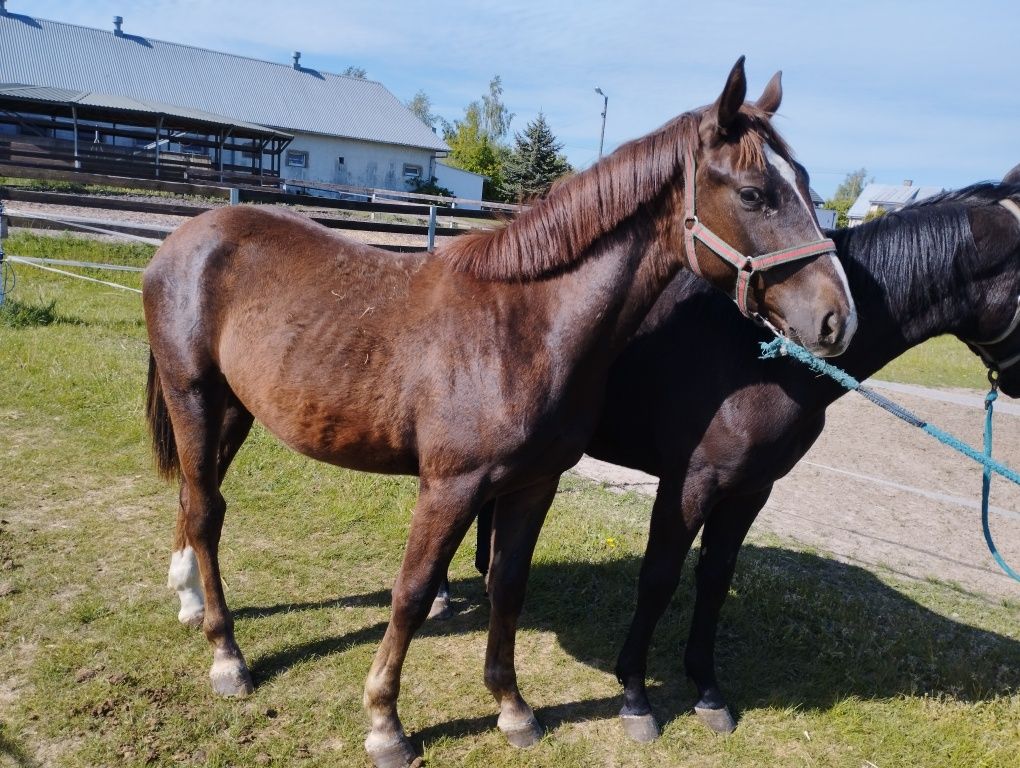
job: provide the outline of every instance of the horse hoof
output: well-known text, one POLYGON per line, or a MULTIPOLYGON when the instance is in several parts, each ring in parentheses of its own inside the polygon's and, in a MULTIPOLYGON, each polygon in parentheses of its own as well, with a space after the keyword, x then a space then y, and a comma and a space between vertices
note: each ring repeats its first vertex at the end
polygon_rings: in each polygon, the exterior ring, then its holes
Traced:
POLYGON ((254 690, 253 682, 250 673, 244 663, 233 660, 215 661, 210 672, 210 677, 213 689, 217 694, 223 697, 245 697, 251 694, 254 690))
POLYGON ((453 611, 448 595, 439 595, 434 600, 428 616, 428 620, 445 620, 451 618, 453 611))
POLYGON ((507 725, 503 723, 499 724, 500 729, 504 734, 511 745, 518 748, 528 748, 539 742, 543 735, 543 731, 536 718, 532 715, 524 721, 507 725))
POLYGON ((401 733, 394 739, 379 745, 371 744, 371 736, 366 740, 365 745, 366 750, 376 768, 420 768, 422 761, 405 735, 401 733))
POLYGON ((708 728, 717 733, 732 733, 736 727, 736 722, 727 707, 715 708, 701 707, 695 706, 695 712, 697 716, 708 728))
POLYGON ((621 712, 620 716, 625 734, 632 740, 639 743, 649 743, 657 739, 660 735, 660 730, 654 716, 650 713, 642 715, 632 715, 621 712))

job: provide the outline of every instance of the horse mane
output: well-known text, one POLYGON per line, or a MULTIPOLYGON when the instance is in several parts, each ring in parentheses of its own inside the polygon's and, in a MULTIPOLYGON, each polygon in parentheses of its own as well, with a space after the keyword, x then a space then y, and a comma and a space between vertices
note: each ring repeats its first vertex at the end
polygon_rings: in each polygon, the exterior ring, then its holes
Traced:
POLYGON ((852 228, 832 231, 827 234, 836 242, 840 258, 849 273, 864 271, 867 279, 857 279, 850 274, 855 294, 867 283, 876 284, 887 298, 890 306, 910 306, 910 286, 923 286, 926 300, 936 307, 953 298, 966 299, 958 295, 965 282, 959 279, 961 270, 969 274, 976 267, 979 255, 972 232, 968 211, 975 207, 993 205, 1004 198, 1020 195, 1020 185, 983 182, 960 189, 941 193, 852 228))
MULTIPOLYGON (((652 133, 627 143, 586 170, 558 181, 546 196, 501 228, 462 235, 441 246, 437 254, 456 269, 486 280, 531 280, 568 268, 582 260, 591 245, 655 199, 683 172, 685 148, 699 145, 699 126, 706 107, 679 115, 652 133)), ((738 144, 737 162, 743 167, 764 166, 763 142, 767 141, 776 149, 789 157, 790 149, 771 126, 768 115, 753 104, 744 103, 727 140, 738 144)))

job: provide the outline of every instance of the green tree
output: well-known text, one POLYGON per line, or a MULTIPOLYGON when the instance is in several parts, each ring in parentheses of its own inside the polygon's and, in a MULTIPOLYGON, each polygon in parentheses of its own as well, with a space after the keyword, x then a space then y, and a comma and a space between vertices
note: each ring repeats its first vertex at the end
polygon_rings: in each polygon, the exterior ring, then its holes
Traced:
POLYGON ((483 186, 483 198, 489 200, 504 200, 502 178, 503 167, 509 155, 509 149, 504 142, 514 115, 507 108, 502 99, 503 90, 500 77, 496 74, 490 82, 488 93, 482 96, 480 101, 473 101, 465 109, 464 118, 451 124, 439 119, 443 127, 444 140, 452 148, 447 161, 453 166, 484 175, 487 179, 483 186))
POLYGON ((849 172, 837 188, 832 197, 824 203, 823 208, 837 211, 836 225, 839 228, 846 228, 849 223, 847 212, 860 195, 868 181, 866 169, 862 167, 855 171, 849 172))
POLYGON ((444 139, 451 149, 448 161, 451 165, 486 176, 487 180, 483 185, 483 198, 488 199, 503 199, 500 195, 503 163, 506 155, 506 148, 492 141, 482 128, 481 107, 478 102, 473 102, 465 110, 465 117, 446 128, 444 139))
POLYGON ((432 112, 432 103, 430 98, 424 90, 419 90, 407 104, 408 108, 424 123, 435 130, 437 123, 443 119, 440 116, 432 112))
POLYGON ((560 152, 562 144, 557 141, 543 114, 539 113, 538 117, 528 124, 524 132, 515 134, 514 145, 503 169, 502 190, 505 198, 515 201, 520 201, 546 195, 554 181, 573 170, 566 158, 560 152))
POLYGON ((341 72, 341 75, 362 79, 367 79, 367 71, 362 67, 351 65, 341 72))
POLYGON ((503 89, 500 76, 496 74, 490 82, 488 94, 482 96, 482 106, 481 115, 483 132, 492 142, 501 143, 507 137, 514 114, 508 110, 502 100, 503 89))
POLYGON ((861 168, 847 174, 844 180, 837 188, 833 196, 834 199, 840 199, 849 198, 856 201, 866 185, 867 173, 866 168, 861 168))

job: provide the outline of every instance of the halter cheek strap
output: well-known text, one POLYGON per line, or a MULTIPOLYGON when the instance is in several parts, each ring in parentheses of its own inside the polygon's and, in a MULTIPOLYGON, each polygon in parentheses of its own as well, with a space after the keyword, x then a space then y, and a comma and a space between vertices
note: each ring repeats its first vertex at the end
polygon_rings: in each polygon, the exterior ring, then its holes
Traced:
MULTIPOLYGON (((985 348, 1005 342, 1020 326, 1020 296, 1017 296, 1017 307, 1013 317, 1006 329, 994 338, 978 342, 972 341, 967 343, 979 355, 991 371, 1000 372, 1020 362, 1020 351, 1007 358, 999 360, 985 348)), ((997 202, 1005 208, 1020 222, 1020 206, 1008 197, 997 202)))
POLYGON ((696 166, 693 152, 689 147, 685 153, 685 164, 684 199, 685 216, 683 224, 685 242, 690 270, 700 277, 702 273, 696 250, 696 241, 699 241, 736 270, 734 298, 742 314, 751 317, 747 302, 752 278, 755 274, 780 265, 835 251, 835 243, 830 239, 822 239, 752 257, 743 254, 728 244, 699 220, 696 214, 695 200, 696 196, 695 185, 696 166))

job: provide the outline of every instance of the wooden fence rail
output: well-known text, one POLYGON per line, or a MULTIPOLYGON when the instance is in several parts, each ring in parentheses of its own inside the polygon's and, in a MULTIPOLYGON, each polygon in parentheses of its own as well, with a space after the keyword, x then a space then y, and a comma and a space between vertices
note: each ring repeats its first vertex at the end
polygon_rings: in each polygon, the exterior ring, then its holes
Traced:
MULTIPOLYGON (((268 203, 343 211, 359 214, 372 214, 372 218, 337 218, 306 213, 312 220, 332 229, 418 236, 425 238, 430 236, 429 220, 442 220, 433 233, 442 237, 459 235, 474 230, 477 226, 463 226, 462 222, 500 221, 509 218, 505 212, 466 210, 393 202, 375 203, 294 195, 260 189, 241 188, 238 195, 240 202, 268 203), (413 223, 375 220, 374 214, 397 215, 421 222, 413 223)), ((80 194, 32 190, 16 186, 0 186, 0 200, 112 211, 192 217, 225 204, 184 205, 171 201, 139 201, 111 195, 80 194)), ((84 219, 74 216, 63 218, 53 213, 37 219, 28 214, 20 215, 8 211, 8 219, 13 226, 76 231, 89 231, 101 227, 114 231, 161 239, 170 231, 168 227, 102 219, 84 219)), ((427 246, 425 241, 420 247, 396 246, 380 246, 392 250, 418 250, 427 246)))

